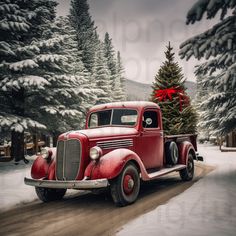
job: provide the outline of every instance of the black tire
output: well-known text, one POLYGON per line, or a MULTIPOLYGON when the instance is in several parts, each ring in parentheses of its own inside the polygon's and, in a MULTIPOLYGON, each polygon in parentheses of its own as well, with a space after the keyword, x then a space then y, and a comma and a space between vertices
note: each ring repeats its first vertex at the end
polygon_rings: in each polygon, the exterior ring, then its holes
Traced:
POLYGON ((179 155, 177 144, 174 142, 166 142, 165 145, 165 152, 166 160, 166 164, 171 165, 176 165, 178 163, 179 155))
POLYGON ((130 163, 125 166, 123 170, 118 177, 110 181, 111 196, 112 196, 114 203, 118 206, 125 206, 133 203, 136 201, 139 194, 140 186, 140 179, 139 172, 137 168, 134 164, 130 163))
POLYGON ((48 202, 52 201, 61 200, 64 196, 66 192, 67 189, 53 189, 49 188, 35 187, 35 190, 37 195, 40 200, 44 202, 48 202))
POLYGON ((194 161, 193 156, 190 152, 188 155, 187 167, 179 172, 180 174, 181 179, 184 181, 191 181, 193 179, 194 175, 194 161))

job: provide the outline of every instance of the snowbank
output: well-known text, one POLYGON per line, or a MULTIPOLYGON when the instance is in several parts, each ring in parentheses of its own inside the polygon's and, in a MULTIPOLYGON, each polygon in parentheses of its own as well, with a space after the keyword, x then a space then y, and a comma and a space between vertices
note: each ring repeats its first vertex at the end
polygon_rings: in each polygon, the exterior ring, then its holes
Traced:
POLYGON ((5 210, 14 206, 18 204, 23 203, 30 202, 36 199, 37 199, 37 197, 33 188, 24 184, 24 177, 28 176, 29 178, 30 174, 30 169, 33 157, 32 159, 31 157, 30 163, 27 165, 22 162, 17 165, 16 165, 12 162, 6 163, 8 162, 0 162, 0 200, 1 202, 0 207, 0 211, 5 210))
POLYGON ((235 235, 236 229, 236 207, 235 203, 236 195, 236 152, 231 152, 223 153, 219 151, 217 147, 200 145, 199 148, 199 153, 205 157, 205 163, 217 166, 216 170, 212 172, 183 193, 172 199, 166 204, 158 207, 154 210, 146 214, 145 214, 124 226, 117 235, 121 236, 124 235, 163 235, 167 236, 178 235, 184 236, 195 235, 212 235, 216 236, 229 235, 235 235))

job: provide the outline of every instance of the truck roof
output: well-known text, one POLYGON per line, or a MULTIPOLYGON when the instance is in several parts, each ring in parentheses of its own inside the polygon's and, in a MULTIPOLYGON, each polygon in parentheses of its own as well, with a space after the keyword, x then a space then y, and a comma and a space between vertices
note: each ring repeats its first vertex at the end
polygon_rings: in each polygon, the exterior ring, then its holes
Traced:
POLYGON ((160 108, 156 103, 144 101, 130 101, 126 102, 116 102, 103 104, 97 105, 91 108, 90 110, 99 110, 113 108, 118 108, 122 107, 127 108, 138 108, 151 107, 155 108, 160 109, 160 108))

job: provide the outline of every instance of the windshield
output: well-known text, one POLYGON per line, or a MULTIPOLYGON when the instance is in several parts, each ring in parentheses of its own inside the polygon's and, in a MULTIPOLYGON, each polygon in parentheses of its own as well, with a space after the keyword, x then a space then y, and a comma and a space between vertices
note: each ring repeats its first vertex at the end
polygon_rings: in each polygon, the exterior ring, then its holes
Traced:
POLYGON ((105 110, 96 112, 91 114, 89 120, 89 128, 92 128, 104 126, 133 126, 136 124, 137 120, 138 114, 136 110, 126 109, 108 109, 110 110, 105 110))

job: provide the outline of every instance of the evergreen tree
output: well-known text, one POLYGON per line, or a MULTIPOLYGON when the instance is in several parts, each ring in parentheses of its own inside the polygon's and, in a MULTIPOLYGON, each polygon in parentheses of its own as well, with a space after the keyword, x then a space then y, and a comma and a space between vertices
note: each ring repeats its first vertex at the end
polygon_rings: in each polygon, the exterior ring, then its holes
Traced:
POLYGON ((195 72, 197 76, 201 76, 201 85, 205 88, 206 94, 206 100, 202 102, 202 106, 205 111, 204 114, 204 121, 202 124, 205 129, 211 127, 213 135, 221 135, 226 134, 232 131, 236 128, 236 75, 235 77, 236 71, 236 42, 235 29, 236 17, 235 13, 236 7, 236 1, 232 0, 227 1, 223 0, 198 0, 189 11, 187 17, 187 24, 196 22, 201 20, 205 12, 208 19, 214 18, 217 13, 221 10, 221 18, 220 22, 207 31, 184 42, 181 46, 180 57, 188 59, 194 57, 198 59, 205 58, 207 61, 198 66, 195 72), (233 9, 232 14, 228 15, 227 14, 228 9, 233 9))
POLYGON ((122 62, 120 51, 118 51, 117 54, 117 72, 119 75, 121 79, 121 84, 123 89, 125 87, 125 83, 126 77, 125 79, 124 74, 125 70, 123 65, 122 62))
POLYGON ((70 89, 70 93, 74 92, 72 97, 71 95, 68 102, 70 107, 71 106, 81 114, 70 118, 73 120, 67 119, 70 126, 63 127, 67 129, 78 129, 84 127, 85 116, 88 109, 95 104, 97 98, 96 94, 96 90, 91 79, 91 74, 87 70, 84 65, 81 58, 82 52, 79 51, 77 45, 78 45, 76 31, 72 26, 70 21, 68 17, 59 17, 56 22, 55 31, 55 36, 59 37, 60 35, 64 37, 64 41, 67 41, 63 46, 62 52, 66 57, 68 61, 63 64, 67 66, 64 77, 68 77, 69 81, 68 85, 70 89), (75 79, 76 83, 69 83, 74 81, 75 79))
POLYGON ((165 134, 196 133, 196 113, 192 106, 189 103, 189 99, 185 93, 186 87, 185 89, 184 83, 185 81, 182 73, 182 69, 179 67, 178 63, 174 61, 174 53, 172 52, 173 48, 169 44, 167 47, 167 51, 165 53, 166 61, 163 63, 155 77, 155 81, 152 86, 153 90, 151 100, 159 105, 162 111, 163 121, 163 125, 165 134), (157 92, 161 94, 157 96, 157 92))
POLYGON ((95 54, 99 43, 98 36, 96 30, 96 28, 89 12, 89 6, 87 0, 71 0, 70 18, 73 26, 77 33, 77 37, 78 47, 79 51, 81 51, 82 62, 83 62, 86 69, 92 74, 95 57, 95 54))
POLYGON ((112 40, 107 32, 106 32, 104 40, 104 52, 105 50, 104 56, 106 57, 107 61, 108 67, 111 73, 111 75, 116 75, 117 71, 116 68, 116 63, 115 52, 114 48, 112 44, 112 40))
POLYGON ((116 67, 116 72, 117 74, 115 80, 115 84, 114 86, 115 88, 113 97, 115 101, 124 101, 126 100, 125 87, 125 80, 126 80, 124 76, 124 68, 122 64, 120 53, 118 50, 117 54, 116 67))
MULTIPOLYGON (((197 76, 196 81, 197 79, 197 93, 195 99, 196 108, 198 113, 198 126, 197 124, 198 132, 198 139, 201 140, 208 140, 211 132, 213 131, 213 127, 209 124, 209 121, 204 115, 209 113, 206 108, 204 104, 204 101, 207 101, 208 97, 211 92, 210 90, 205 88, 202 84, 201 81, 204 79, 200 76, 197 76), (207 122, 208 124, 208 125, 206 124, 207 122)), ((211 123, 214 121, 212 120, 210 122, 211 123)))
POLYGON ((111 78, 110 76, 111 81, 111 85, 114 90, 113 94, 112 92, 112 97, 113 101, 122 101, 125 99, 124 88, 122 81, 123 77, 123 69, 121 61, 120 53, 118 51, 117 59, 116 57, 114 48, 112 44, 112 40, 109 35, 108 33, 105 34, 104 43, 104 48, 105 52, 104 55, 107 61, 108 68, 110 71, 111 78))
POLYGON ((111 84, 112 85, 110 86, 115 87, 116 80, 117 76, 117 72, 116 63, 115 52, 114 48, 112 44, 112 40, 107 32, 106 32, 104 40, 104 55, 107 61, 108 68, 110 71, 111 78, 110 76, 111 84))
POLYGON ((25 115, 28 109, 25 104, 26 98, 30 96, 29 90, 43 90, 49 83, 46 79, 39 75, 34 73, 40 67, 39 65, 43 59, 39 54, 40 49, 34 44, 34 41, 41 36, 43 25, 54 17, 56 3, 52 1, 39 2, 35 1, 25 1, 23 4, 19 1, 7 0, 9 1, 0 1, 1 20, 0 27, 0 51, 1 55, 0 64, 0 98, 1 107, 0 118, 0 125, 3 127, 8 127, 12 133, 12 138, 11 155, 17 160, 24 159, 24 130, 30 127, 37 127, 42 128, 46 127, 25 115))
POLYGON ((64 37, 53 34, 51 24, 54 22, 56 2, 51 0, 39 1, 24 1, 24 4, 9 0, 7 3, 0 2, 1 19, 0 30, 0 48, 1 58, 0 65, 1 69, 0 74, 0 102, 2 108, 0 112, 0 126, 12 131, 12 138, 11 155, 18 161, 24 158, 24 130, 46 129, 47 126, 54 126, 62 124, 66 127, 68 117, 81 115, 79 110, 71 103, 78 94, 77 89, 79 85, 78 81, 75 76, 66 76, 66 72, 71 68, 71 60, 62 52, 64 37))
POLYGON ((100 104, 110 102, 112 101, 112 93, 111 88, 112 90, 110 76, 110 71, 107 65, 107 62, 104 53, 103 43, 100 47, 97 51, 95 57, 95 62, 93 74, 96 84, 97 89, 99 89, 97 92, 97 100, 96 104, 100 104))

